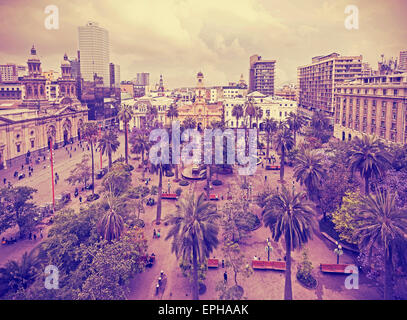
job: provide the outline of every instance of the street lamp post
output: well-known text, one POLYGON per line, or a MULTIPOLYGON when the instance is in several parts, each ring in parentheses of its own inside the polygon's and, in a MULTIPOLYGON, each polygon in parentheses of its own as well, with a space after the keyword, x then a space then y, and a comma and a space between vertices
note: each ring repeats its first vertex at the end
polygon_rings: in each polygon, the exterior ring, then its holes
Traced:
POLYGON ((266 243, 268 244, 265 246, 265 250, 268 256, 268 261, 270 261, 270 254, 272 251, 272 247, 271 242, 267 239, 266 243))
POLYGON ((343 253, 342 246, 336 241, 337 248, 334 249, 334 252, 337 256, 337 264, 339 264, 339 258, 343 253))

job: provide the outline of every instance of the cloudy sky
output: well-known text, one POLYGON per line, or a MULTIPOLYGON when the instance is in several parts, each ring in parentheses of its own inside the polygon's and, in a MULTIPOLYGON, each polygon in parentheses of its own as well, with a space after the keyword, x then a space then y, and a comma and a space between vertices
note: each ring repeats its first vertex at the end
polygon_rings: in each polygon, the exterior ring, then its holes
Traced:
POLYGON ((25 64, 32 44, 36 46, 43 70, 58 69, 65 51, 72 58, 78 48, 78 26, 85 25, 87 21, 95 21, 109 31, 111 61, 121 66, 121 79, 132 79, 137 72, 150 72, 151 83, 157 82, 161 73, 164 78, 165 84, 170 87, 195 85, 195 74, 201 70, 208 85, 222 85, 232 81, 237 81, 242 73, 247 81, 250 55, 259 54, 265 59, 277 59, 276 69, 277 85, 296 82, 298 66, 310 63, 313 56, 337 52, 343 55, 363 55, 365 61, 376 66, 382 52, 387 57, 398 57, 399 50, 407 50, 407 0, 206 0, 23 0, 0 0, 0 63, 12 62, 25 64), (44 11, 45 7, 52 4, 59 8, 59 30, 46 30, 44 23, 47 15, 44 11), (346 30, 344 23, 347 16, 344 9, 349 5, 356 5, 359 10, 359 30, 346 30))

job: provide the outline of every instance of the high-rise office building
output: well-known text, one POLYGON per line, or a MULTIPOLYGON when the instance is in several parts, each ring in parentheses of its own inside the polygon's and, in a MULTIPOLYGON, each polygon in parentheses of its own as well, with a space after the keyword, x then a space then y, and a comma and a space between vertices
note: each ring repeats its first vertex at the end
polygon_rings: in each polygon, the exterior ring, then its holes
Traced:
POLYGON ((104 85, 108 87, 110 82, 109 73, 109 35, 107 30, 101 27, 96 22, 89 22, 84 26, 78 27, 80 58, 80 67, 82 78, 86 81, 93 81, 95 75, 103 78, 104 85))
POLYGON ((378 137, 388 142, 399 143, 403 144, 407 143, 407 111, 406 107, 407 95, 407 75, 394 72, 387 74, 377 74, 366 77, 362 76, 350 81, 346 81, 335 87, 335 116, 334 133, 335 137, 344 140, 350 140, 356 136, 368 135, 378 137))
POLYGON ((362 56, 341 56, 336 52, 326 56, 319 56, 312 58, 312 63, 298 68, 298 99, 299 107, 307 110, 316 111, 323 111, 332 116, 334 111, 334 90, 335 86, 345 81, 362 75, 362 56))
POLYGON ((110 63, 109 69, 110 75, 110 87, 113 87, 120 88, 120 66, 116 64, 110 63))
POLYGON ((274 82, 275 66, 276 60, 262 60, 261 57, 262 56, 254 55, 250 57, 249 82, 249 92, 257 91, 263 94, 268 95, 274 95, 274 82))
POLYGON ((399 63, 399 70, 406 71, 407 71, 407 51, 402 51, 400 52, 399 63))
POLYGON ((148 73, 137 73, 135 81, 135 84, 141 86, 149 86, 149 78, 150 74, 148 73))
POLYGON ((15 82, 18 80, 18 76, 17 67, 15 64, 8 64, 4 65, 0 65, 0 82, 15 82))

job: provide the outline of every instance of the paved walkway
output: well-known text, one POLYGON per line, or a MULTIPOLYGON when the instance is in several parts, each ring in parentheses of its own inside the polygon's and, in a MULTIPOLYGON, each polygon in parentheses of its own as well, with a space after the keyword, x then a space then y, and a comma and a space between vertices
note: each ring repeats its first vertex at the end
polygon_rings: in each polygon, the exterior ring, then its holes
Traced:
MULTIPOLYGON (((171 251, 171 241, 164 241, 170 227, 162 224, 158 227, 152 223, 156 215, 156 206, 146 208, 146 212, 143 217, 146 223, 145 230, 149 253, 155 252, 156 262, 153 267, 138 275, 131 281, 129 299, 179 299, 191 299, 191 286, 189 282, 182 274, 175 256, 171 251), (164 293, 157 296, 155 294, 155 288, 161 269, 167 276, 168 281, 164 293), (159 227, 161 234, 161 239, 152 239, 153 229, 159 227)), ((344 283, 346 275, 334 275, 321 273, 319 269, 319 263, 336 263, 336 257, 333 252, 334 246, 327 240, 322 237, 318 232, 306 246, 309 252, 309 257, 314 267, 313 274, 318 282, 317 288, 313 290, 305 289, 295 278, 297 267, 302 258, 302 251, 293 251, 292 275, 293 295, 294 299, 316 300, 321 299, 331 300, 356 299, 382 299, 373 284, 360 274, 359 290, 346 290, 344 283)), ((249 279, 244 279, 239 274, 237 282, 245 288, 245 295, 248 299, 271 300, 284 299, 284 273, 276 271, 260 271, 256 270, 249 279)), ((267 255, 265 251, 266 239, 271 236, 269 230, 263 226, 257 230, 251 233, 251 238, 241 248, 249 264, 254 255, 267 261, 267 255)), ((263 189, 267 184, 275 188, 279 183, 279 171, 265 171, 260 165, 254 176, 248 179, 253 185, 254 194, 263 189), (264 174, 268 177, 265 184, 264 180, 264 174)), ((214 290, 218 282, 223 280, 224 269, 220 268, 216 269, 208 269, 205 283, 207 290, 199 299, 218 300, 219 293, 214 290)), ((236 175, 228 176, 218 176, 223 182, 223 186, 215 186, 213 193, 226 196, 229 184, 236 182, 236 175)), ((271 256, 273 260, 284 259, 285 251, 281 243, 272 242, 273 250, 271 256)), ((175 200, 163 200, 162 213, 162 218, 176 210, 175 200)), ((196 188, 196 195, 200 192, 206 184, 206 180, 197 182, 195 187, 181 187, 184 192, 192 192, 192 188, 196 188)), ((340 263, 355 263, 355 256, 346 252, 341 257, 340 263)), ((287 186, 292 187, 292 168, 286 167, 286 176, 287 186)), ((222 260, 221 243, 218 248, 211 255, 222 260)), ((233 282, 233 271, 228 269, 229 283, 233 282)), ((158 184, 158 177, 153 175, 151 184, 158 184)), ((260 210, 256 205, 253 210, 260 216, 260 210)), ((175 182, 171 182, 174 191, 179 186, 175 182)), ((216 202, 219 209, 224 201, 220 200, 216 202)), ((163 178, 164 191, 167 184, 167 178, 163 178)), ((296 182, 295 187, 298 191, 300 187, 296 182)))
MULTIPOLYGON (((21 161, 17 163, 13 163, 13 167, 4 170, 0 170, 0 187, 3 182, 3 177, 12 182, 12 186, 29 186, 39 190, 34 194, 33 201, 39 206, 49 203, 52 204, 52 191, 50 179, 51 175, 50 168, 49 151, 45 162, 42 157, 40 164, 32 164, 34 172, 30 178, 28 175, 28 165, 24 165, 24 170, 26 174, 26 178, 19 180, 14 178, 13 174, 15 170, 21 171, 21 161)), ((70 192, 72 201, 69 202, 66 207, 78 210, 80 206, 79 197, 75 198, 73 194, 75 187, 68 184, 65 180, 69 175, 71 170, 76 164, 81 162, 83 155, 90 155, 90 151, 88 151, 85 142, 82 143, 84 151, 79 147, 79 142, 76 142, 72 145, 67 145, 68 152, 64 146, 54 151, 54 173, 57 172, 60 178, 58 182, 55 186, 55 197, 66 191, 70 192), (72 153, 72 157, 68 156, 72 153)), ((37 227, 37 240, 19 240, 15 243, 10 245, 0 245, 0 267, 10 260, 19 260, 26 251, 30 251, 36 247, 41 241, 39 234, 39 228, 42 227, 44 240, 50 227, 45 225, 41 225, 37 227)), ((0 240, 4 237, 8 239, 18 237, 18 227, 16 226, 7 230, 0 234, 0 240)), ((113 156, 113 161, 124 154, 124 136, 120 134, 119 139, 120 143, 119 150, 113 156)), ((100 160, 98 152, 94 152, 95 160, 95 174, 100 168, 100 160)), ((88 191, 79 193, 85 202, 87 196, 92 192, 88 191)), ((106 156, 103 156, 103 167, 107 166, 108 160, 106 156)), ((95 190, 97 190, 101 180, 95 180, 95 190)), ((82 187, 78 185, 79 190, 82 187)), ((82 205, 87 205, 83 202, 82 205)))

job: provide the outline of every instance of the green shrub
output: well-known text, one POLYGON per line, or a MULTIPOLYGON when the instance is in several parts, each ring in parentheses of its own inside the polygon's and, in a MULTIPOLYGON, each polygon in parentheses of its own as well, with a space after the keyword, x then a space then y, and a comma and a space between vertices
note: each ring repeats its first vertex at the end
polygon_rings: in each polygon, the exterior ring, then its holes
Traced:
POLYGON ((302 254, 303 258, 302 262, 298 265, 297 278, 304 286, 311 289, 316 287, 317 283, 316 279, 313 277, 311 273, 313 269, 312 264, 313 263, 309 260, 307 248, 306 250, 305 248, 302 254))
POLYGON ((181 195, 182 191, 182 189, 181 188, 177 188, 175 192, 178 197, 181 195))

